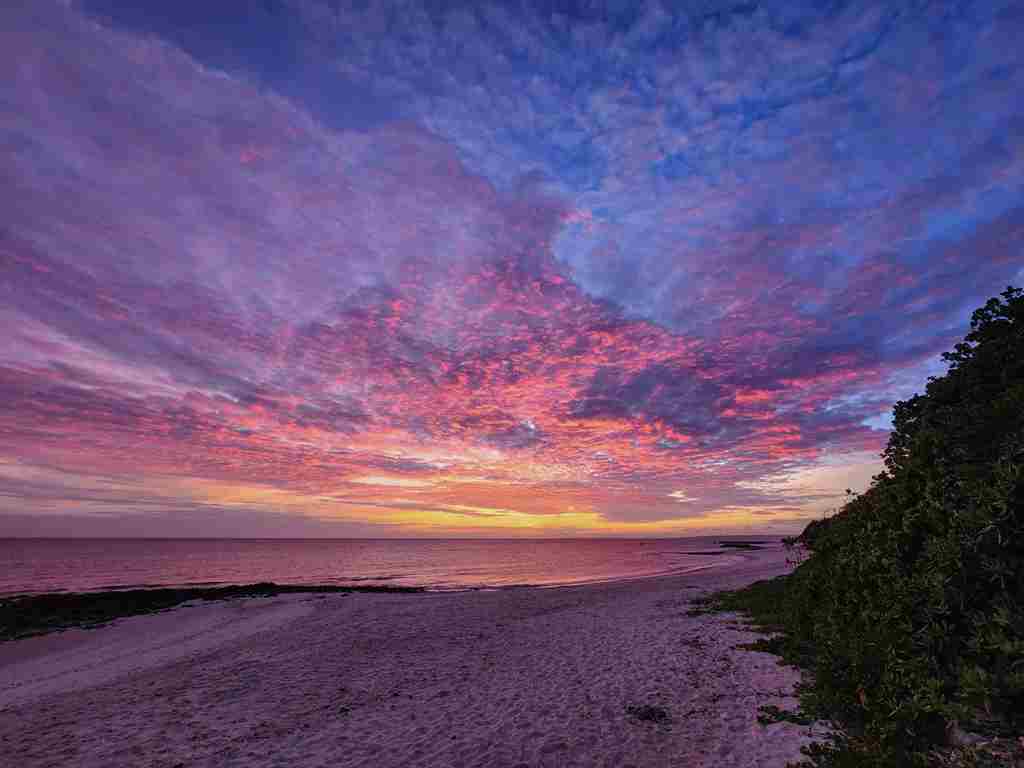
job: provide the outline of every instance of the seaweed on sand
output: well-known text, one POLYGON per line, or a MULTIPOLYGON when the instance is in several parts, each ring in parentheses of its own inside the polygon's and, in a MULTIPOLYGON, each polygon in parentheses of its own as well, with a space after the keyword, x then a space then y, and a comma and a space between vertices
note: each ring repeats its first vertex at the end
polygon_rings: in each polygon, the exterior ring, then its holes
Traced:
POLYGON ((76 627, 90 628, 100 626, 121 617, 162 611, 192 600, 217 600, 247 597, 265 597, 293 593, 420 592, 421 588, 389 586, 281 585, 265 582, 245 585, 115 590, 79 593, 47 593, 35 595, 18 595, 0 599, 0 640, 11 640, 76 627))

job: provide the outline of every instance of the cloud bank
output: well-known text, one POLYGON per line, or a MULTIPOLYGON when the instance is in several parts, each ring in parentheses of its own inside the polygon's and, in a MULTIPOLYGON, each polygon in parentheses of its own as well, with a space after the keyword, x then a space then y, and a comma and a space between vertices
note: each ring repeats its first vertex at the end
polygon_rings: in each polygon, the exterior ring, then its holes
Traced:
POLYGON ((833 4, 824 10, 787 3, 626 4, 313 2, 132 4, 91 0, 0 9, 0 41, 12 75, 0 84, 0 183, 6 202, 0 242, 0 531, 134 532, 329 535, 671 534, 697 530, 793 530, 879 470, 888 408, 940 370, 936 356, 964 332, 971 308, 1022 275, 1024 230, 1024 104, 1021 99, 1024 16, 1013 4, 833 4))

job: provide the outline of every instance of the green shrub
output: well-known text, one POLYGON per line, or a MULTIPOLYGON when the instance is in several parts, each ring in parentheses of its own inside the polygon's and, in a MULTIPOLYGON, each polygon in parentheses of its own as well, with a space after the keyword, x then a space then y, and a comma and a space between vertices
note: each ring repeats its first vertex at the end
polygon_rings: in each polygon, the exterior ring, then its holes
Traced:
POLYGON ((943 358, 951 365, 946 375, 928 380, 926 392, 894 406, 894 429, 884 454, 885 468, 866 492, 853 498, 833 517, 811 523, 799 538, 811 555, 789 576, 716 597, 712 607, 746 611, 764 628, 779 633, 768 645, 810 673, 800 691, 801 711, 833 721, 839 730, 832 742, 806 749, 807 766, 898 766, 927 764, 927 753, 960 729, 991 735, 1024 733, 1024 390, 1024 292, 1010 288, 973 314, 969 335, 943 358))

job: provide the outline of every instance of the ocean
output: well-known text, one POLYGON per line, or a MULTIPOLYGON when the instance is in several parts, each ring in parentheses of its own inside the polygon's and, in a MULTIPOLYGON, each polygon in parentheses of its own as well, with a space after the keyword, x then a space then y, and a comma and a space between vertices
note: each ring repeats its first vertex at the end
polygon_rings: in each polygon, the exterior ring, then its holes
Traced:
POLYGON ((285 584, 368 584, 424 587, 437 590, 468 589, 524 585, 551 586, 633 578, 698 570, 714 565, 725 567, 739 555, 728 550, 717 554, 719 537, 634 540, 610 539, 483 540, 451 539, 334 539, 330 540, 208 539, 0 539, 0 595, 168 586, 228 585, 269 581, 285 584))

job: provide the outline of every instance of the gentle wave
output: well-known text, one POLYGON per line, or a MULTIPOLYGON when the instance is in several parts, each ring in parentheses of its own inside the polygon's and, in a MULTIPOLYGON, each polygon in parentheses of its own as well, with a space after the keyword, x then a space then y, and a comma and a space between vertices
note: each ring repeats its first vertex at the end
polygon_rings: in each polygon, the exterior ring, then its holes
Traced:
POLYGON ((681 573, 710 567, 709 555, 732 555, 714 559, 714 567, 728 567, 743 550, 721 548, 714 537, 681 539, 623 540, 596 539, 554 540, 184 540, 0 539, 0 595, 48 592, 112 590, 180 586, 216 586, 253 583, 353 585, 371 583, 423 587, 438 591, 580 584, 681 573))

